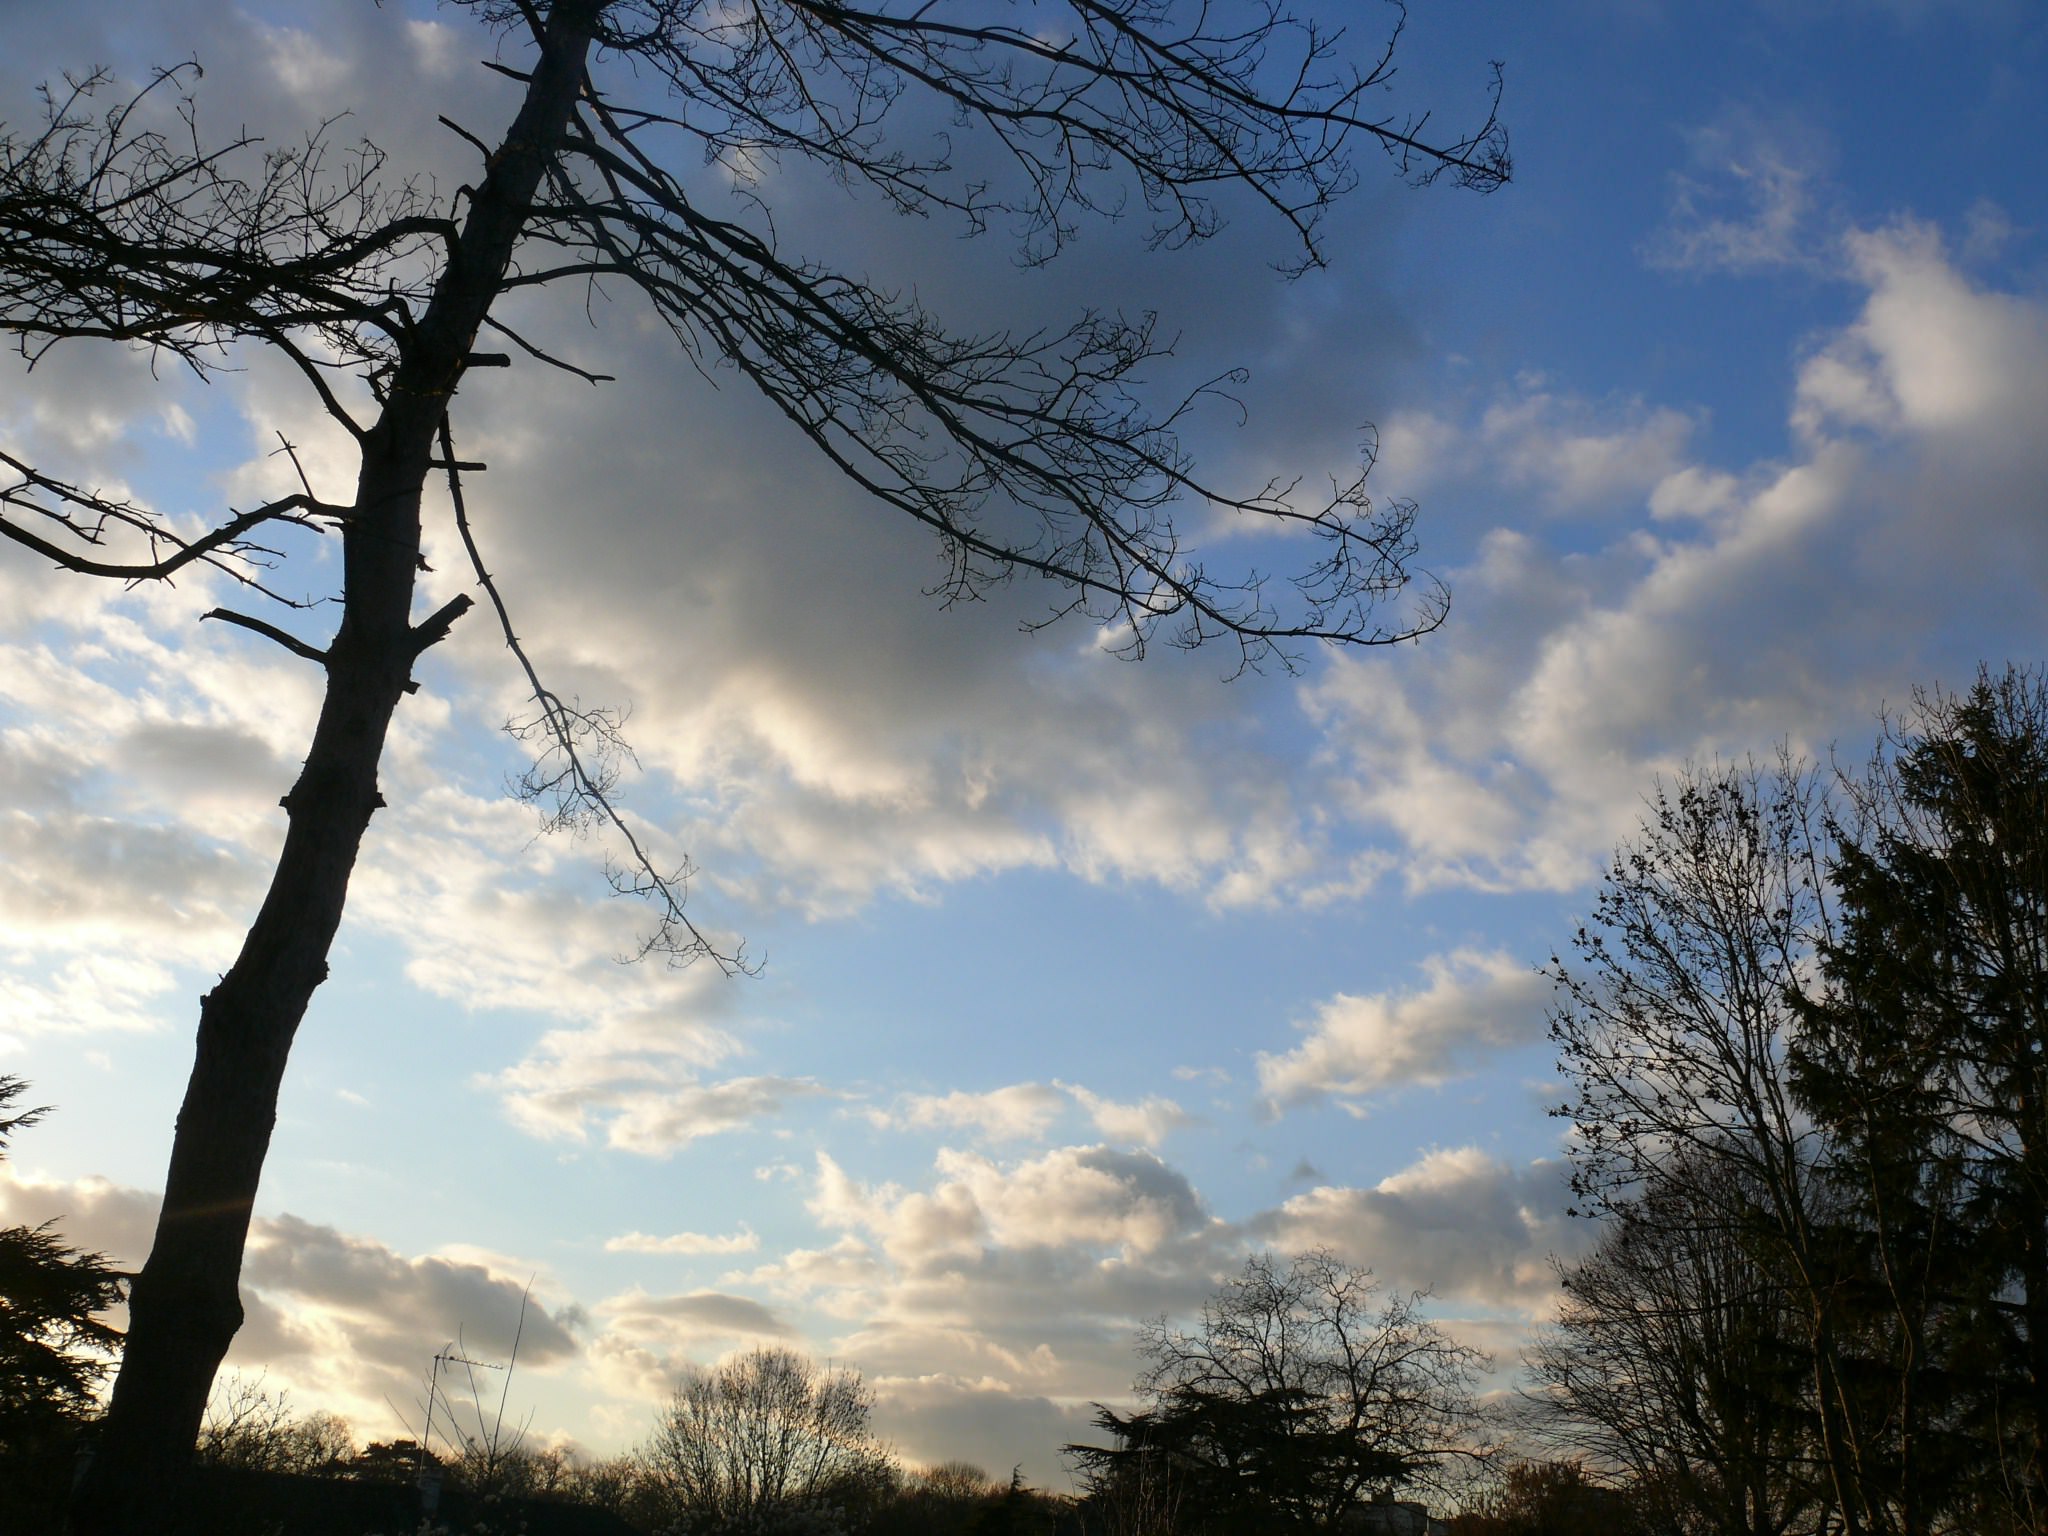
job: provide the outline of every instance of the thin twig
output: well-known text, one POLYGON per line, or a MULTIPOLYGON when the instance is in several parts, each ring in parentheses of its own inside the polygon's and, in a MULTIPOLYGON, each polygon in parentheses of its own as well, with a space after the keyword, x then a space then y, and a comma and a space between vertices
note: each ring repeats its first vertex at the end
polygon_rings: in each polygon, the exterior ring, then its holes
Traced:
POLYGON ((496 612, 505 641, 520 665, 548 735, 567 764, 572 795, 591 808, 623 838, 641 877, 629 886, 615 877, 614 888, 655 898, 663 909, 658 929, 642 943, 641 956, 662 948, 679 964, 700 955, 710 958, 725 975, 752 973, 755 967, 745 959, 743 948, 729 955, 716 948, 683 911, 683 899, 675 877, 660 875, 634 831, 614 805, 600 777, 585 763, 575 740, 575 715, 543 681, 512 626, 507 605, 483 561, 468 518, 449 422, 445 413, 438 429, 457 529, 474 573, 496 612), (688 943, 679 945, 666 936, 678 926, 688 935, 688 943))

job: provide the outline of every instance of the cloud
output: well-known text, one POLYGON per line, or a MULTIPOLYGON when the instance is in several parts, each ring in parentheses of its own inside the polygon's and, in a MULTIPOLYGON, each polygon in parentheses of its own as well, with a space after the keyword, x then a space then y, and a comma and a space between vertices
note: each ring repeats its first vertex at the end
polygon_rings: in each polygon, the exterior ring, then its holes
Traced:
POLYGON ((1112 1101, 1077 1085, 1061 1084, 1090 1118, 1099 1133, 1115 1142, 1157 1148, 1170 1134, 1196 1124, 1197 1120, 1173 1100, 1160 1095, 1149 1095, 1135 1103, 1112 1101))
POLYGON ((1828 269, 1834 260, 1821 174, 1823 157, 1814 149, 1819 137, 1809 125, 1767 120, 1746 109, 1732 108, 1687 136, 1692 170, 1672 175, 1670 205, 1665 222, 1643 247, 1649 265, 1673 271, 1746 273, 1775 268, 1828 269))
POLYGON ((1121 1152, 1107 1147, 1056 1148, 1036 1159, 1003 1165, 978 1154, 942 1149, 936 1162, 942 1179, 932 1193, 904 1192, 891 1185, 868 1188, 851 1179, 827 1154, 818 1153, 818 1188, 808 1207, 827 1228, 866 1230, 894 1259, 912 1261, 983 1247, 1110 1248, 1133 1254, 1149 1253, 1201 1220, 1200 1204, 1187 1180, 1149 1152, 1121 1152))
POLYGON ((912 1465, 962 1460, 990 1472, 993 1481, 1002 1482, 1004 1468, 1015 1467, 1036 1487, 1063 1487, 1063 1462, 1050 1452, 1053 1447, 1088 1438, 1093 1409, 1087 1404, 1057 1402, 1043 1395, 1015 1391, 992 1377, 969 1380, 941 1373, 912 1376, 884 1376, 867 1378, 876 1396, 874 1427, 912 1465), (1020 1461, 1020 1449, 1031 1457, 1020 1461))
POLYGON ((2048 308, 2037 298, 1988 292, 1973 285, 1950 261, 1937 230, 1907 221, 1879 231, 1856 231, 1845 243, 1854 274, 1871 292, 1863 313, 1844 333, 1819 348, 1801 367, 1793 420, 1806 436, 1824 442, 1834 434, 1859 431, 1969 443, 1990 449, 2024 443, 2034 404, 2048 385, 2048 308))
MULTIPOLYGON (((2022 418, 2048 390, 2048 306, 2036 297, 1990 291, 1967 280, 1927 229, 1902 225, 1845 239, 1866 298, 1853 322, 1810 347, 1788 408, 1789 455, 1732 467, 1677 461, 1643 498, 1642 515, 1602 542, 1504 526, 1484 535, 1470 561, 1448 572, 1461 616, 1397 669, 1340 657, 1304 686, 1301 700, 1333 754, 1332 800, 1355 826, 1390 838, 1409 888, 1573 890, 1596 878, 1605 852, 1630 830, 1650 783, 1692 761, 1738 758, 1783 737, 1811 752, 1867 736, 1876 707, 1926 682, 1969 676, 1987 648, 2025 631, 2048 585, 2048 526, 2038 516, 2048 445, 2022 418)), ((1482 418, 1465 428, 1481 463, 1488 432, 1482 418)))
POLYGON ((1637 399, 1597 404, 1555 392, 1540 377, 1523 377, 1516 390, 1486 408, 1478 431, 1490 461, 1507 484, 1537 489, 1555 510, 1612 510, 1634 504, 1681 468, 1684 453, 1699 423, 1695 417, 1668 407, 1652 407, 1637 399))
MULTIPOLYGON (((1089 1402, 1123 1397, 1138 1368, 1131 1331, 1138 1320, 1163 1314, 1188 1319, 1251 1248, 1332 1245, 1403 1290, 1435 1282, 1448 1300, 1526 1310, 1547 1300, 1543 1254, 1560 1245, 1561 1176, 1549 1163, 1518 1171, 1468 1148, 1435 1154, 1366 1190, 1320 1185, 1237 1226, 1214 1218, 1186 1175, 1149 1152, 1063 1146, 1011 1161, 943 1150, 922 1189, 863 1181, 822 1155, 812 1176, 812 1210, 831 1243, 790 1249, 713 1287, 666 1294, 633 1287, 585 1307, 551 1292, 528 1309, 519 1361, 606 1405, 599 1417, 623 1427, 672 1391, 680 1371, 765 1340, 795 1343, 863 1370, 878 1393, 877 1422, 914 1459, 964 1455, 1025 1464, 1040 1483, 1057 1477, 1059 1445, 1081 1436, 1089 1402)), ((528 1264, 470 1247, 419 1256, 302 1217, 258 1217, 244 1274, 245 1324, 230 1358, 309 1402, 373 1423, 410 1400, 434 1350, 457 1335, 472 1359, 508 1359, 528 1264)), ((104 1184, 28 1180, 0 1171, 0 1222, 63 1216, 68 1239, 124 1257, 140 1252, 154 1223, 156 1197, 104 1184)), ((628 1237, 607 1245, 618 1252, 755 1252, 751 1228, 733 1236, 628 1237)))
POLYGON ((709 1083, 658 1074, 658 1069, 632 1064, 614 1067, 614 1073, 576 1087, 557 1082, 541 1067, 525 1062, 493 1080, 506 1091, 506 1104, 517 1125, 538 1134, 584 1141, 591 1121, 602 1122, 608 1146, 648 1157, 666 1157, 695 1139, 736 1131, 779 1114, 790 1101, 826 1091, 811 1079, 748 1075, 709 1083))
POLYGON ((1057 1087, 1025 1082, 982 1092, 955 1091, 942 1095, 912 1095, 904 1098, 893 1112, 876 1110, 869 1117, 878 1125, 907 1129, 965 1129, 989 1140, 1039 1140, 1068 1103, 1057 1087))
MULTIPOLYGON (((581 1357, 584 1314, 572 1301, 548 1298, 546 1280, 528 1292, 534 1269, 512 1272, 507 1261, 474 1254, 406 1255, 377 1240, 288 1214, 257 1217, 252 1223, 241 1276, 245 1321, 230 1350, 229 1364, 265 1369, 301 1400, 367 1423, 386 1421, 392 1403, 405 1403, 444 1341, 460 1338, 471 1356, 500 1363, 511 1360, 516 1335, 520 1370, 561 1371, 581 1357)), ((0 1168, 0 1224, 56 1222, 65 1242, 107 1255, 118 1269, 139 1270, 152 1240, 162 1197, 91 1178, 73 1182, 25 1177, 17 1170, 0 1168)))
POLYGON ((1541 1039, 1548 986, 1526 961, 1500 952, 1458 951, 1423 962, 1428 984, 1424 990, 1363 996, 1341 993, 1319 1005, 1302 1044, 1283 1054, 1259 1054, 1257 1066, 1262 1095, 1274 1111, 1334 1095, 1355 1098, 1408 1086, 1433 1086, 1480 1069, 1488 1054, 1541 1039))
POLYGON ((760 1247, 760 1239, 755 1232, 743 1224, 739 1232, 723 1235, 684 1232, 658 1237, 636 1231, 608 1239, 604 1245, 605 1251, 690 1255, 725 1255, 752 1252, 760 1247))
POLYGON ((1075 1083, 1015 1084, 983 1092, 956 1091, 943 1095, 912 1095, 904 1097, 893 1110, 869 1110, 869 1121, 883 1128, 961 1130, 984 1142, 1041 1140, 1071 1106, 1080 1109, 1100 1134, 1115 1141, 1156 1147, 1170 1134, 1197 1122, 1172 1099, 1152 1094, 1135 1103, 1116 1102, 1075 1083))
POLYGON ((245 1284, 270 1298, 284 1298, 346 1331, 355 1356, 404 1376, 417 1370, 439 1340, 460 1333, 472 1348, 508 1357, 517 1333, 522 1364, 543 1367, 574 1357, 579 1347, 572 1330, 579 1320, 575 1312, 527 1304, 522 1317, 523 1282, 478 1262, 433 1256, 407 1257, 376 1241, 287 1214, 253 1223, 243 1271, 245 1284))
POLYGON ((1325 1245, 1352 1261, 1373 1268, 1383 1283, 1402 1289, 1428 1289, 1442 1301, 1501 1308, 1527 1316, 1549 1307, 1556 1288, 1551 1255, 1569 1257, 1587 1243, 1591 1224, 1575 1224, 1567 1217, 1568 1171, 1561 1162, 1547 1161, 1516 1168, 1473 1146, 1441 1149, 1366 1189, 1318 1185, 1247 1224, 1252 1232, 1290 1253, 1325 1245))
POLYGON ((636 1288, 600 1302, 592 1313, 598 1325, 585 1354, 589 1379, 603 1394, 637 1404, 660 1402, 670 1396, 686 1368, 765 1340, 787 1342, 796 1335, 793 1327, 766 1305, 748 1297, 706 1289, 664 1297, 636 1288))

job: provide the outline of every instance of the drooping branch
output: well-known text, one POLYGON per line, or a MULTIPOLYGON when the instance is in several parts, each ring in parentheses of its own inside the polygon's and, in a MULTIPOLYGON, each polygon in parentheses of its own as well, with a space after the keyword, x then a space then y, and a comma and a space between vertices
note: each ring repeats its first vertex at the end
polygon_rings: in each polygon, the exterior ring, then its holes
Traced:
POLYGON ((742 946, 729 952, 717 947, 684 911, 690 867, 686 864, 672 874, 661 871, 613 800, 619 758, 632 756, 619 731, 620 719, 609 711, 577 709, 546 686, 512 624, 509 609, 481 554, 468 514, 449 423, 444 416, 439 428, 439 440, 456 526, 473 572, 496 613, 504 640, 524 673, 537 714, 533 721, 510 727, 517 736, 537 735, 546 743, 541 761, 519 781, 522 799, 555 801, 549 826, 576 830, 593 825, 607 826, 626 843, 628 865, 608 865, 607 874, 615 893, 647 900, 657 911, 656 927, 640 941, 634 960, 659 953, 675 965, 707 957, 727 975, 749 973, 756 968, 742 946))
POLYGON ((952 565, 946 595, 969 596, 1021 569, 1073 586, 1095 618, 1122 626, 1128 651, 1141 652, 1162 621, 1173 621, 1172 642, 1189 647, 1223 634, 1237 639, 1245 663, 1291 662, 1290 642, 1388 643, 1434 629, 1444 615, 1443 589, 1429 583, 1407 619, 1384 624, 1372 610, 1408 585, 1414 506, 1403 501, 1375 508, 1360 476, 1317 505, 1296 506, 1291 487, 1271 483, 1254 496, 1229 495, 1198 480, 1176 441, 1175 426, 1195 403, 1237 381, 1236 374, 1211 382, 1158 420, 1147 417, 1134 392, 1137 371, 1170 349, 1155 338, 1153 323, 1089 314, 1061 334, 952 336, 917 305, 813 266, 790 263, 750 230, 705 214, 602 101, 590 105, 595 124, 571 141, 588 179, 555 178, 554 202, 537 216, 540 235, 565 253, 561 264, 529 267, 513 285, 541 285, 570 277, 615 277, 640 288, 690 353, 736 366, 854 483, 937 530, 952 565), (1293 580, 1288 610, 1272 607, 1259 573, 1223 583, 1184 556, 1167 508, 1181 498, 1311 532, 1323 554, 1293 580))

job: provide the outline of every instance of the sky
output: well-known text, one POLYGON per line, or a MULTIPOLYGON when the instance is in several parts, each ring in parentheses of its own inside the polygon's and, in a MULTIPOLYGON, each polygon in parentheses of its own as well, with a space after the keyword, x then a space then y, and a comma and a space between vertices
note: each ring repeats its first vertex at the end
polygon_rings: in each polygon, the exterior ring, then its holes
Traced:
MULTIPOLYGON (((2041 663, 2048 493, 2048 14, 2028 0, 1554 0, 1414 4, 1391 103, 1470 122, 1498 58, 1517 174, 1498 195, 1406 188, 1370 153, 1328 225, 1328 268, 1288 281, 1286 233, 1246 206, 1205 246, 1148 251, 1142 218, 1089 227, 1056 263, 1028 267, 1008 240, 895 216, 791 165, 758 168, 782 243, 907 290, 962 330, 1156 309, 1178 350, 1152 372, 1158 400, 1238 365, 1248 380, 1184 434, 1207 477, 1229 485, 1341 475, 1375 433, 1374 496, 1419 503, 1417 563, 1451 590, 1449 621, 1421 642, 1240 676, 1224 651, 1125 658, 1083 621, 1028 629, 1060 596, 1027 580, 950 609, 927 594, 944 569, 920 530, 840 481, 729 372, 700 374, 625 293, 523 306, 531 335, 618 382, 594 387, 535 365, 470 376, 456 412, 474 519, 526 646, 563 696, 629 712, 624 807, 667 862, 693 861, 692 916, 765 962, 755 978, 619 963, 643 917, 606 891, 601 840, 546 835, 513 797, 522 680, 480 609, 429 655, 397 720, 332 970, 298 1036, 250 1239, 234 1368, 379 1438, 406 1432, 443 1343, 502 1362, 531 1284, 508 1415, 596 1453, 639 1442, 683 1367, 772 1342, 863 1372, 881 1431, 912 1463, 958 1458, 1064 1490, 1057 1448, 1132 1384, 1139 1323, 1187 1316, 1252 1253, 1328 1246, 1495 1356, 1500 1387, 1590 1229, 1568 1216, 1544 977, 1661 775, 1778 748, 1854 762, 1916 686, 1965 686, 1979 664, 2041 663)), ((318 697, 314 669, 257 637, 197 618, 227 594, 207 578, 130 591, 66 574, 0 546, 0 1065, 56 1110, 0 1167, 0 1223, 58 1218, 67 1238, 140 1266, 204 990, 230 960, 263 888, 318 697)), ((201 129, 375 139, 399 174, 445 194, 474 170, 440 113, 490 139, 512 99, 468 13, 423 5, 0 3, 0 121, 30 123, 38 81, 196 59, 201 129)), ((203 384, 139 355, 81 346, 0 367, 0 446, 51 471, 142 498, 188 528, 291 487, 281 433, 329 500, 347 499, 349 461, 293 378, 259 355, 203 384)), ((1288 548, 1190 513, 1213 570, 1273 564, 1288 548)), ((436 501, 421 612, 463 589, 464 560, 436 501)), ((309 540, 280 577, 308 596, 332 591, 334 554, 309 540)), ((1376 53, 1388 13, 1329 7, 1376 53)))

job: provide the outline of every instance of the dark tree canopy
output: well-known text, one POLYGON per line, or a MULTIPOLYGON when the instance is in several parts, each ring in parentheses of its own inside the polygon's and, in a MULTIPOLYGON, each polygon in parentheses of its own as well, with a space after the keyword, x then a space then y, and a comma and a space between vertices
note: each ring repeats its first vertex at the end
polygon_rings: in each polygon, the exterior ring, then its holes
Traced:
POLYGON ((505 124, 441 122, 476 154, 470 181, 439 197, 368 143, 341 148, 330 125, 289 144, 205 132, 194 65, 170 67, 137 91, 92 73, 47 91, 39 124, 10 112, 0 133, 0 325, 31 365, 60 343, 129 346, 206 375, 256 348, 281 356, 356 450, 353 494, 298 493, 222 516, 202 533, 0 447, 0 537, 63 571, 133 583, 209 565, 274 600, 284 534, 339 535, 338 621, 325 639, 306 638, 307 616, 216 608, 206 616, 271 639, 325 672, 326 690, 271 886, 237 959, 206 998, 153 1251, 133 1287, 127 1349, 76 1519, 82 1533, 144 1530, 191 1455, 211 1379, 241 1319, 235 1279, 293 1036, 318 985, 379 793, 378 759, 417 662, 474 603, 465 592, 431 614, 414 613, 425 519, 447 517, 531 689, 542 757, 528 788, 610 826, 627 849, 614 883, 653 904, 649 951, 742 964, 683 912, 684 884, 612 810, 606 766, 616 720, 563 702, 533 670, 483 555, 492 529, 458 445, 461 382, 472 367, 548 365, 585 382, 602 376, 536 345, 516 324, 540 290, 580 304, 599 290, 638 298, 697 365, 742 376, 851 481, 934 531, 956 599, 1020 573, 1050 582, 1048 618, 1077 609, 1109 627, 1123 650, 1221 640, 1237 664, 1286 663, 1308 642, 1371 645, 1423 633, 1443 618, 1443 592, 1427 581, 1408 604, 1414 508, 1368 501, 1361 476, 1313 497, 1286 483, 1231 489, 1201 479, 1176 436, 1194 399, 1148 408, 1139 377, 1168 347, 1152 318, 1094 313, 1030 334, 945 325, 910 294, 824 265, 779 243, 759 167, 799 159, 903 212, 1012 240, 1028 262, 1053 259, 1085 219, 1143 206, 1157 244, 1202 240, 1244 201, 1280 220, 1299 268, 1322 262, 1321 214, 1382 153, 1397 176, 1491 190, 1510 169, 1490 92, 1468 132, 1436 133, 1423 111, 1388 110, 1392 49, 1352 64, 1333 35, 1270 0, 1071 0, 1036 6, 918 0, 452 0, 485 30, 518 104, 505 124), (1303 564, 1289 576, 1213 571, 1183 542, 1175 517, 1242 519, 1289 534, 1303 564))
POLYGON ((1562 1321, 1534 1355, 1565 1444, 1637 1473, 1702 1529, 1768 1533, 1823 1517, 1852 1535, 2038 1531, 2048 1508, 2041 1426, 2048 1423, 2048 1028, 2048 683, 2012 667, 1959 694, 1923 694, 1886 726, 1869 765, 1826 779, 1789 760, 1774 771, 1695 771, 1656 795, 1640 834, 1617 855, 1571 963, 1555 961, 1554 1035, 1570 1090, 1575 1186, 1609 1231, 1590 1259, 1569 1271, 1562 1321))
POLYGON ((1126 1415, 1098 1405, 1095 1423, 1111 1443, 1066 1447, 1094 1501, 1115 1517, 1137 1510, 1159 1518, 1158 1530, 1214 1533, 1340 1529, 1346 1514, 1374 1495, 1432 1477, 1445 1463, 1478 1453, 1480 1420, 1471 1392, 1485 1357, 1453 1340, 1420 1312, 1421 1296, 1387 1296, 1365 1271, 1319 1249, 1285 1262, 1257 1255, 1205 1305, 1199 1330, 1181 1332, 1162 1320, 1141 1332, 1139 1350, 1148 1367, 1137 1385, 1144 1407, 1126 1415))
MULTIPOLYGON (((87 1419, 95 1408, 95 1392, 120 1344, 121 1334, 99 1316, 121 1300, 121 1278, 100 1254, 82 1251, 64 1242, 52 1222, 0 1229, 0 1448, 24 1449, 53 1430, 87 1419)), ((13 1108, 28 1086, 18 1077, 0 1074, 0 1160, 13 1133, 36 1123, 48 1110, 13 1108)))

